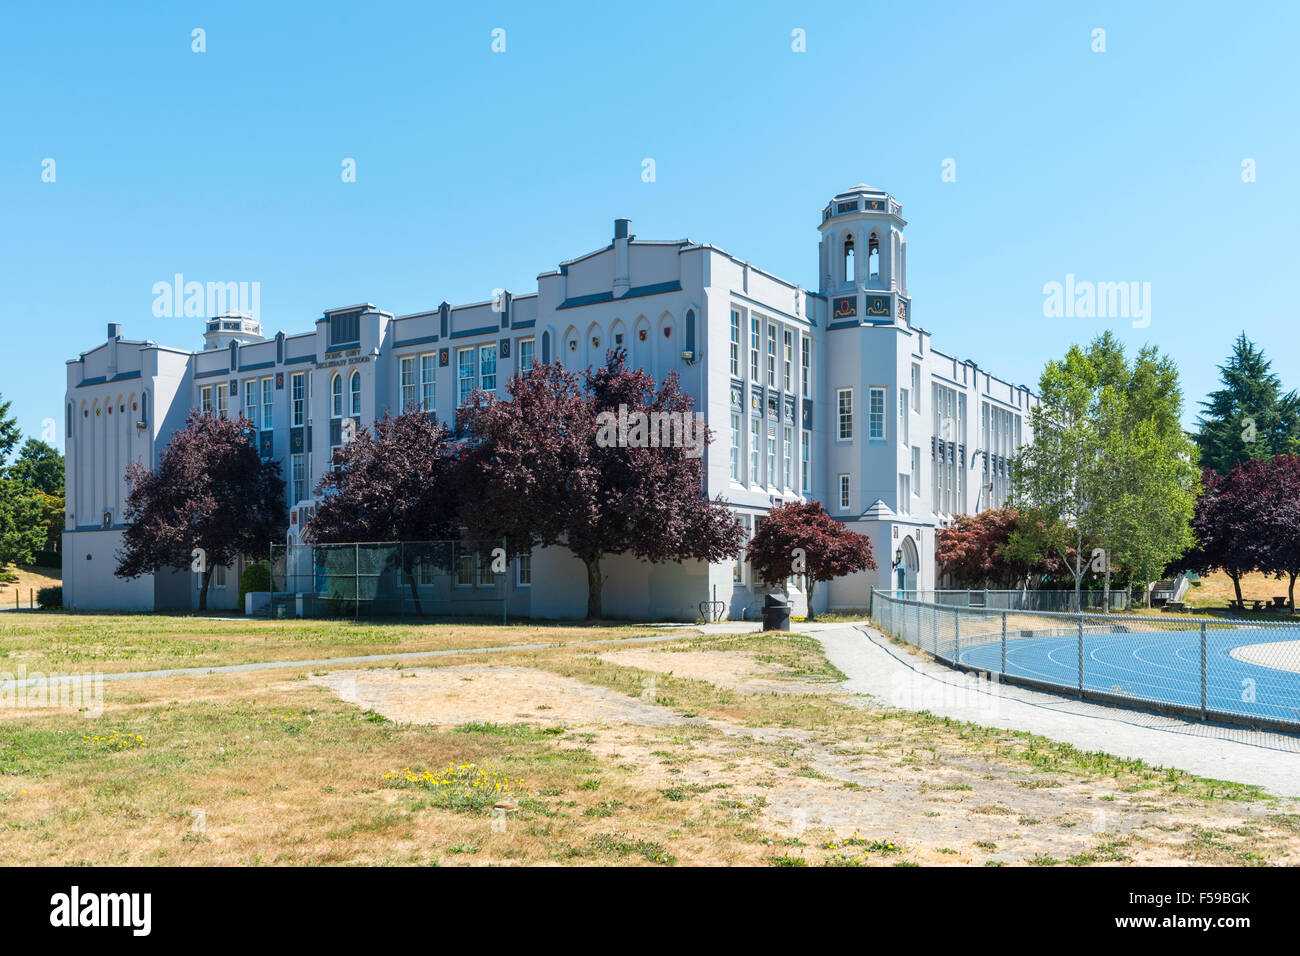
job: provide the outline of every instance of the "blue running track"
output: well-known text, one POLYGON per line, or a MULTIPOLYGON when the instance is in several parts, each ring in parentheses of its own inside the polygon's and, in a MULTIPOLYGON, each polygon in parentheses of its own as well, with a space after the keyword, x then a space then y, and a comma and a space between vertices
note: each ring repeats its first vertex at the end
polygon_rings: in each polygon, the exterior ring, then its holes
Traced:
MULTIPOLYGON (((1200 630, 1086 634, 1083 640, 1084 690, 1200 709, 1201 701, 1200 630)), ((1239 661, 1229 653, 1239 646, 1281 642, 1277 629, 1210 630, 1207 634, 1206 703, 1210 711, 1252 718, 1285 721, 1300 724, 1300 672, 1239 661)), ((1078 686, 1078 639, 1075 633, 1061 636, 1008 638, 1006 675, 1058 684, 1070 690, 1078 686)), ((1000 641, 963 650, 959 658, 963 664, 989 671, 1001 671, 1000 641)), ((1281 647, 1268 657, 1281 658, 1281 647)))

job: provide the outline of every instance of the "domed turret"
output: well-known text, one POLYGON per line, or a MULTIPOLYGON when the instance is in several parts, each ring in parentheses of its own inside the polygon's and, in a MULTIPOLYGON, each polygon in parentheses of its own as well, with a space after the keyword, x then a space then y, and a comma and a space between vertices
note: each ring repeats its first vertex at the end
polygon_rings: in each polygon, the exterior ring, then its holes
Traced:
POLYGON ((238 312, 230 312, 213 317, 207 321, 204 336, 206 350, 210 350, 229 347, 232 342, 242 346, 264 340, 261 323, 246 313, 238 312))

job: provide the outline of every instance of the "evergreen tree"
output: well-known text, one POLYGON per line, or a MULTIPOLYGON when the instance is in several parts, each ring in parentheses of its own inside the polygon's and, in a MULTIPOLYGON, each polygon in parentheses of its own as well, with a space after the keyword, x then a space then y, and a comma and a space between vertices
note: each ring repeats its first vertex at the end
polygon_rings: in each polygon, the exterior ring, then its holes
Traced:
POLYGON ((1232 354, 1219 371, 1223 387, 1213 392, 1201 404, 1204 409, 1198 420, 1198 432, 1194 439, 1201 452, 1201 465, 1225 475, 1243 461, 1300 452, 1300 398, 1294 390, 1283 395, 1279 377, 1271 370, 1271 361, 1242 334, 1235 341, 1232 354))

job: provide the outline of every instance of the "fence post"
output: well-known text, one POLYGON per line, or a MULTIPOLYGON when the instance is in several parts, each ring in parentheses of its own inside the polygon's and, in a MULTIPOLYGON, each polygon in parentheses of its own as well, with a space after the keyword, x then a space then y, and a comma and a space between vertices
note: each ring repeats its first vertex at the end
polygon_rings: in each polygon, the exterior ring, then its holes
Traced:
POLYGON ((1001 626, 1001 671, 1005 676, 1006 670, 1007 642, 1007 612, 1003 611, 1001 617, 1002 617, 1001 626))
POLYGON ((354 544, 354 621, 359 620, 359 583, 360 579, 359 568, 359 543, 354 544))
POLYGON ((1201 700, 1202 720, 1208 720, 1207 701, 1207 631, 1206 622, 1202 621, 1200 627, 1201 677, 1201 700))
POLYGON ((952 659, 955 664, 960 659, 960 608, 954 608, 954 650, 952 659))
POLYGON ((1078 617, 1077 626, 1078 668, 1078 695, 1082 699, 1084 691, 1084 648, 1083 625, 1083 615, 1080 610, 1078 617))
MULTIPOLYGON (((503 626, 508 625, 508 599, 510 570, 510 566, 508 563, 502 579, 502 600, 503 626)), ((507 541, 504 536, 501 543, 503 555, 508 555, 507 541)), ((713 591, 716 599, 716 584, 713 591)))

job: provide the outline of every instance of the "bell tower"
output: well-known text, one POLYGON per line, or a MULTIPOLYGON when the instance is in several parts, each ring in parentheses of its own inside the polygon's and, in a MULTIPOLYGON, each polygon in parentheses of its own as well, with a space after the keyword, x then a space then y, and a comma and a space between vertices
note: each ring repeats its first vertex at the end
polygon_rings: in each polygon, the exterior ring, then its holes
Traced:
POLYGON ((859 184, 836 195, 824 208, 820 226, 819 263, 820 292, 831 300, 833 320, 858 319, 881 323, 898 319, 906 322, 910 316, 910 302, 907 297, 905 221, 901 216, 901 204, 884 191, 864 184, 859 184))

